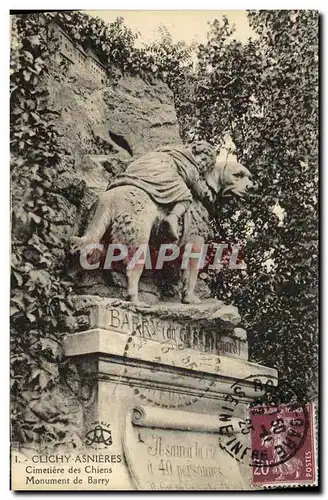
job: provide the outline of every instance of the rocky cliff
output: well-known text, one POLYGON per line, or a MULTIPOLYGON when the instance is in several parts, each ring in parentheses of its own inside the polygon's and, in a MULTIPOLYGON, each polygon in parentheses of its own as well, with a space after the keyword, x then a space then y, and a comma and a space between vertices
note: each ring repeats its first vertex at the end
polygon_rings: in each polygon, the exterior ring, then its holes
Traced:
MULTIPOLYGON (((102 83, 85 69, 54 61, 50 71, 48 86, 50 98, 50 108, 56 112, 56 123, 62 135, 61 140, 62 148, 65 153, 62 160, 62 170, 58 180, 60 191, 66 193, 62 198, 62 209, 65 213, 65 224, 62 224, 62 235, 66 242, 71 235, 82 233, 86 223, 90 218, 97 196, 106 189, 114 175, 123 171, 129 162, 141 155, 160 146, 177 144, 181 143, 172 92, 162 81, 156 80, 146 82, 138 77, 118 75, 118 79, 102 83)), ((76 259, 69 258, 68 268, 78 285, 78 293, 93 293, 104 296, 124 296, 125 277, 117 273, 81 271, 76 259)), ((156 302, 156 291, 151 284, 151 277, 143 277, 140 290, 144 290, 144 300, 156 302)), ((59 258, 64 252, 59 252, 59 258)))
MULTIPOLYGON (((164 83, 158 80, 147 82, 138 77, 125 76, 119 75, 116 81, 108 81, 104 85, 85 69, 70 67, 68 72, 63 70, 60 66, 54 64, 49 80, 49 87, 52 107, 60 113, 61 129, 65 137, 66 150, 78 157, 79 155, 112 153, 116 155, 122 154, 120 148, 115 147, 109 136, 109 132, 122 137, 127 141, 133 152, 133 156, 138 156, 159 146, 180 142, 177 120, 174 108, 172 93, 164 83)), ((127 156, 123 151, 124 158, 127 156)))

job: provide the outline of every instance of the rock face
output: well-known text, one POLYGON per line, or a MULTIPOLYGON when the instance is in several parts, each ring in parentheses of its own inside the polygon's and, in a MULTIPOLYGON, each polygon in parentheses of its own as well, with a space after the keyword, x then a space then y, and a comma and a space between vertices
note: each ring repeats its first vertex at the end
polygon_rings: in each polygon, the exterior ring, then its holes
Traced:
MULTIPOLYGON (((58 62, 53 60, 48 81, 49 99, 49 108, 56 112, 56 124, 62 135, 60 141, 66 154, 62 159, 61 172, 57 182, 60 193, 64 193, 62 207, 65 224, 59 225, 60 237, 66 243, 72 235, 80 235, 91 216, 95 202, 100 193, 106 190, 113 177, 124 171, 129 162, 147 152, 165 145, 180 144, 179 129, 173 101, 173 95, 169 88, 161 81, 146 82, 139 77, 121 76, 115 81, 102 83, 85 69, 71 65, 69 69, 61 67, 58 62)), ((68 256, 68 268, 78 286, 78 293, 92 293, 109 297, 124 297, 125 289, 125 278, 121 273, 82 272, 77 260, 68 256)), ((154 286, 151 279, 144 277, 141 286, 144 293, 142 299, 155 303, 158 299, 158 287, 154 286)))
POLYGON ((129 154, 110 139, 109 131, 115 136, 123 137, 128 143, 133 152, 133 156, 137 157, 160 146, 181 143, 176 115, 173 102, 173 94, 165 84, 158 80, 148 83, 137 77, 123 76, 116 82, 110 83, 105 86, 93 78, 92 74, 82 69, 74 70, 74 66, 65 74, 54 62, 48 84, 51 108, 60 113, 60 118, 58 122, 63 135, 64 144, 68 152, 78 160, 88 154, 108 154, 115 157, 130 158, 129 154))
POLYGON ((106 110, 106 121, 102 129, 96 129, 105 136, 109 130, 117 134, 123 135, 130 145, 134 155, 138 156, 160 146, 181 143, 177 124, 177 120, 173 104, 173 95, 162 81, 156 81, 152 84, 148 84, 138 77, 123 77, 116 87, 107 87, 104 92, 104 98, 107 105, 106 110))

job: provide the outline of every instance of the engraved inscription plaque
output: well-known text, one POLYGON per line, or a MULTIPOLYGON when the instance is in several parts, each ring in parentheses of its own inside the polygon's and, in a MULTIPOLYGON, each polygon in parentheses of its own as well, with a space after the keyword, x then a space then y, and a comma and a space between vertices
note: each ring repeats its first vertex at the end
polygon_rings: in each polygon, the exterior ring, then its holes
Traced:
POLYGON ((82 308, 84 314, 88 312, 89 329, 99 328, 107 331, 120 333, 130 336, 134 336, 145 341, 151 340, 171 346, 170 349, 184 349, 189 348, 195 351, 248 360, 248 346, 246 333, 242 328, 236 327, 240 320, 237 310, 232 306, 224 306, 218 301, 210 301, 198 307, 199 318, 195 318, 195 310, 188 306, 182 308, 179 304, 169 303, 162 305, 145 307, 132 305, 128 302, 115 299, 101 299, 93 302, 89 297, 83 298, 75 297, 75 305, 82 308))
POLYGON ((170 410, 164 410, 159 413, 157 409, 149 408, 145 413, 144 408, 139 408, 132 411, 127 420, 124 437, 124 448, 130 472, 138 489, 147 490, 215 490, 230 489, 239 490, 245 488, 245 481, 236 465, 236 461, 222 450, 219 445, 219 424, 213 416, 201 415, 196 419, 182 417, 185 412, 170 410))

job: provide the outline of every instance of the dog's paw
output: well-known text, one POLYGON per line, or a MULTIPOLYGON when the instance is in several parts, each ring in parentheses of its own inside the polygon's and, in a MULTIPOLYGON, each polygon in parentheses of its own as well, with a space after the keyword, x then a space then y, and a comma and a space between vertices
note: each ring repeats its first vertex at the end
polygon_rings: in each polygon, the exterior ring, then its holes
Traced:
POLYGON ((193 294, 185 294, 182 299, 182 303, 189 304, 200 304, 201 302, 201 301, 197 295, 193 294))
POLYGON ((126 296, 126 301, 131 302, 136 304, 140 304, 140 302, 138 294, 129 294, 129 292, 126 296))

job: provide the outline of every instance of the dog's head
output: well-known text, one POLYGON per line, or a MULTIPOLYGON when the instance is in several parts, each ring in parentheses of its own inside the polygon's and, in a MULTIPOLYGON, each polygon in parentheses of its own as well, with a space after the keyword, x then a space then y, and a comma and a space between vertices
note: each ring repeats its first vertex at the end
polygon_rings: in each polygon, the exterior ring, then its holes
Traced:
POLYGON ((223 198, 228 198, 234 196, 238 198, 244 198, 248 191, 254 187, 254 184, 251 179, 251 174, 249 170, 238 162, 232 161, 225 162, 217 162, 212 170, 206 175, 206 182, 215 193, 220 195, 223 198))

